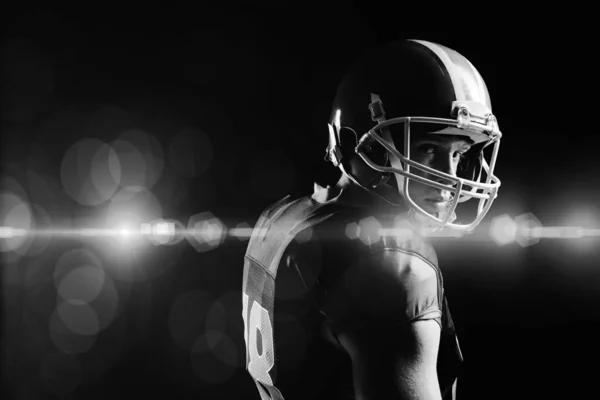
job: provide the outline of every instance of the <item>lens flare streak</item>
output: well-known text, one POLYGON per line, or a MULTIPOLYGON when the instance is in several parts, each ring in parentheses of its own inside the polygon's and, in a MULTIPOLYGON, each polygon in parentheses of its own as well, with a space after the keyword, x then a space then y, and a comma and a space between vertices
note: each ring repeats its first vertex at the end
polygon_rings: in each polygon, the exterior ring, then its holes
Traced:
MULTIPOLYGON (((258 236, 264 236, 267 232, 258 230, 248 227, 243 227, 232 228, 221 233, 212 224, 205 224, 202 228, 196 227, 189 229, 176 229, 175 223, 166 223, 162 222, 153 224, 143 223, 138 229, 124 228, 112 229, 106 228, 58 229, 33 229, 29 230, 16 228, 8 226, 0 226, 0 239, 8 239, 25 236, 42 236, 80 238, 93 238, 104 237, 127 240, 138 237, 166 237, 205 238, 209 239, 221 234, 242 239, 249 239, 253 233, 258 236)), ((549 226, 547 227, 519 227, 515 233, 520 236, 531 238, 546 239, 576 239, 600 236, 600 229, 588 228, 573 226, 549 226)), ((425 236, 454 238, 461 235, 449 230, 443 230, 433 232, 425 236)), ((399 234, 399 231, 392 229, 378 229, 381 236, 399 234)))
MULTIPOLYGON (((0 239, 8 239, 23 236, 43 236, 84 237, 105 237, 124 238, 154 236, 162 236, 171 237, 175 236, 194 237, 202 236, 207 237, 212 237, 219 234, 217 230, 211 225, 201 229, 197 228, 189 229, 175 229, 174 224, 158 224, 154 225, 143 223, 139 229, 119 228, 115 229, 101 228, 61 229, 34 229, 28 230, 5 226, 0 227, 0 239)), ((254 230, 251 228, 232 228, 226 233, 230 236, 241 238, 249 238, 254 230)), ((256 230, 255 234, 262 234, 256 230)))
POLYGON ((555 239, 572 239, 595 236, 600 236, 600 229, 591 229, 573 226, 571 227, 566 226, 564 227, 535 227, 528 230, 523 230, 522 234, 526 235, 528 234, 533 237, 555 239))

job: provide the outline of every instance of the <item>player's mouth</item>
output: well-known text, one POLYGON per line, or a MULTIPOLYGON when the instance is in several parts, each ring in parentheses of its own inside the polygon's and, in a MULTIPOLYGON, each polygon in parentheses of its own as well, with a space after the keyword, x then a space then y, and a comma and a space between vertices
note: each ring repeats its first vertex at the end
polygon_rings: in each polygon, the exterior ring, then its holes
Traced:
POLYGON ((432 212, 442 212, 448 208, 452 199, 452 197, 443 196, 435 196, 424 198, 425 202, 427 211, 432 212))
POLYGON ((447 208, 448 206, 448 201, 444 200, 434 199, 425 199, 426 203, 429 207, 427 207, 436 212, 440 212, 447 208))
POLYGON ((434 204, 443 204, 447 203, 452 199, 451 197, 441 196, 435 196, 433 197, 425 198, 426 201, 431 203, 434 204))

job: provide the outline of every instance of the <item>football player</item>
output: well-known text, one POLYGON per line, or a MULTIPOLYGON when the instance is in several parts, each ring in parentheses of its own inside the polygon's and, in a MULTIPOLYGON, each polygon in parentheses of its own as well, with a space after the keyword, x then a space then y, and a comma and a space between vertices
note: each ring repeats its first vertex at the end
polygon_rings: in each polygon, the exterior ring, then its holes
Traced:
POLYGON ((494 171, 501 134, 491 108, 489 94, 481 75, 465 57, 445 46, 421 40, 404 40, 380 46, 353 67, 339 84, 331 115, 327 158, 342 171, 337 183, 325 187, 315 183, 314 194, 298 198, 286 197, 268 207, 258 219, 246 252, 243 279, 243 312, 248 373, 255 381, 262 399, 398 399, 431 400, 456 398, 456 382, 463 359, 451 317, 436 254, 426 236, 440 228, 471 232, 488 212, 501 184, 494 171), (476 210, 470 210, 469 220, 456 213, 468 199, 476 199, 476 210))

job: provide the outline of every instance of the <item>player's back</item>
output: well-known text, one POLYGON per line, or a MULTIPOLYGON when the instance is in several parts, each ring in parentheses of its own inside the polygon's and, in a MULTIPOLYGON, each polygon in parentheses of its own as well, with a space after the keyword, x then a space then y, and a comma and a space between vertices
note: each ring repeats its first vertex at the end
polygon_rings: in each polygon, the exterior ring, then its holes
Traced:
MULTIPOLYGON (((353 399, 352 367, 350 358, 333 335, 336 324, 369 324, 369 318, 377 315, 378 300, 385 298, 383 291, 394 290, 394 282, 375 293, 355 293, 361 289, 356 284, 366 270, 377 279, 377 268, 369 265, 372 255, 383 249, 395 248, 416 255, 424 262, 418 266, 428 278, 434 294, 430 297, 434 303, 433 312, 439 311, 439 315, 431 316, 439 319, 440 325, 448 324, 446 315, 442 321, 443 297, 442 281, 433 249, 427 243, 411 233, 381 235, 387 227, 389 233, 398 220, 387 214, 373 215, 371 210, 334 203, 319 203, 309 196, 294 200, 286 198, 266 209, 257 223, 246 254, 244 272, 244 314, 248 369, 264 399, 353 399), (347 299, 361 297, 365 299, 358 305, 347 299)), ((426 308, 424 304, 410 304, 411 309, 426 308)), ((440 378, 440 384, 447 385, 449 379, 440 378)))

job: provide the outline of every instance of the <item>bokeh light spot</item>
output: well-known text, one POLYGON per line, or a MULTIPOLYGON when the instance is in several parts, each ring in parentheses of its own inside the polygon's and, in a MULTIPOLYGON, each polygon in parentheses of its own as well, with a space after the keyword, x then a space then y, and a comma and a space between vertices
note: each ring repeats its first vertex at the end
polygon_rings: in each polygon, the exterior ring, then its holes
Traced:
POLYGON ((108 274, 103 274, 103 283, 101 291, 98 294, 89 304, 96 312, 99 324, 99 330, 101 331, 106 329, 112 324, 119 312, 119 295, 113 280, 108 274))
POLYGON ((245 222, 241 222, 236 225, 235 228, 231 229, 229 232, 230 235, 236 237, 240 240, 244 241, 249 239, 252 233, 253 229, 249 224, 245 222))
POLYGON ((92 251, 86 248, 75 248, 77 249, 72 249, 66 252, 57 260, 53 275, 55 287, 58 290, 64 277, 77 268, 84 266, 93 266, 97 268, 102 268, 103 264, 100 258, 92 251))
POLYGON ((187 230, 191 233, 187 238, 189 242, 198 252, 202 252, 216 248, 223 242, 226 236, 226 228, 224 224, 210 212, 203 212, 190 217, 187 230))
POLYGON ((509 244, 515 241, 517 233, 517 225, 510 215, 506 214, 502 214, 502 215, 494 217, 491 222, 489 234, 492 239, 497 245, 502 246, 509 244))
MULTIPOLYGON (((21 247, 16 250, 19 253, 28 257, 33 257, 41 255, 48 247, 51 240, 51 236, 46 234, 37 234, 35 235, 30 235, 26 237, 30 244, 30 245, 21 247), (25 252, 25 248, 27 247, 25 252)), ((31 229, 37 231, 50 229, 52 226, 52 221, 49 213, 41 206, 37 204, 31 204, 32 214, 32 225, 31 229)))
POLYGON ((64 155, 61 165, 61 180, 63 187, 72 199, 85 206, 94 206, 104 203, 114 194, 118 184, 119 175, 118 170, 119 166, 115 160, 111 149, 107 144, 97 139, 84 138, 73 144, 64 155))
POLYGON ((517 228, 515 239, 518 244, 523 247, 531 246, 539 243, 540 239, 535 233, 542 225, 535 215, 531 213, 526 213, 515 217, 515 221, 517 228))
POLYGON ((121 177, 122 173, 120 161, 114 149, 107 144, 102 144, 94 155, 91 161, 91 181, 95 189, 101 194, 102 198, 108 199, 112 197, 121 183, 121 177))
MULTIPOLYGON (((10 192, 2 191, 0 194, 0 226, 29 231, 32 226, 32 213, 29 205, 20 197, 10 192)), ((0 239, 0 251, 6 252, 15 250, 23 245, 27 239, 25 236, 14 236, 0 239)))
MULTIPOLYGON (((41 206, 42 204, 44 209, 56 209, 58 206, 57 200, 60 190, 57 186, 54 177, 48 173, 38 174, 30 168, 26 171, 26 177, 24 181, 31 203, 35 203, 41 206)), ((30 157, 26 163, 30 164, 38 163, 42 164, 45 160, 40 160, 36 154, 34 160, 30 157)), ((39 169, 49 169, 49 165, 41 165, 39 169)))
POLYGON ((94 335, 80 335, 70 330, 61 319, 56 310, 55 310, 50 317, 49 332, 51 339, 55 346, 62 351, 68 354, 79 354, 84 353, 90 350, 96 342, 98 336, 94 335))
POLYGON ((124 188, 127 187, 135 187, 146 188, 147 174, 148 176, 146 161, 140 150, 136 148, 136 146, 128 141, 121 139, 117 139, 111 143, 111 145, 117 155, 121 168, 121 177, 120 186, 124 188))
POLYGON ((145 180, 142 186, 148 189, 152 188, 161 177, 164 167, 164 156, 161 143, 153 136, 141 129, 130 129, 125 131, 120 135, 119 140, 130 144, 142 155, 146 169, 145 180))
POLYGON ((182 176, 173 171, 173 169, 166 166, 163 172, 162 176, 154 187, 153 190, 163 207, 170 210, 180 209, 191 200, 190 189, 182 176))
POLYGON ((307 227, 301 231, 296 235, 294 239, 298 242, 301 243, 305 243, 310 241, 313 235, 313 230, 311 227, 307 227))
POLYGON ((147 241, 143 240, 140 230, 143 223, 161 218, 162 214, 162 208, 155 195, 150 191, 144 189, 133 187, 129 187, 119 190, 115 195, 110 202, 106 212, 106 227, 119 230, 118 240, 133 248, 143 245, 147 241))
POLYGON ((380 239, 382 227, 380 223, 376 218, 372 217, 368 217, 359 221, 360 231, 358 235, 361 241, 366 244, 370 244, 377 243, 380 239))
POLYGON ((82 266, 68 273, 62 280, 58 288, 58 294, 65 300, 79 300, 83 302, 88 303, 96 298, 101 291, 104 284, 105 274, 101 268, 89 266, 82 266))
POLYGON ((151 242, 155 245, 173 245, 181 242, 184 238, 184 232, 185 228, 181 222, 174 220, 159 219, 148 224, 146 234, 151 242))
POLYGON ((94 309, 84 302, 77 300, 68 300, 58 305, 57 312, 61 320, 70 331, 77 334, 90 336, 98 334, 100 329, 97 315, 94 309))
POLYGON ((358 238, 359 236, 360 231, 360 227, 357 223, 353 222, 352 222, 347 225, 345 232, 348 238, 352 239, 353 240, 358 238))

